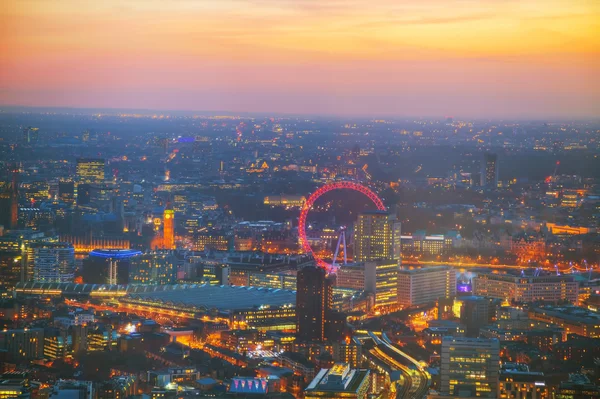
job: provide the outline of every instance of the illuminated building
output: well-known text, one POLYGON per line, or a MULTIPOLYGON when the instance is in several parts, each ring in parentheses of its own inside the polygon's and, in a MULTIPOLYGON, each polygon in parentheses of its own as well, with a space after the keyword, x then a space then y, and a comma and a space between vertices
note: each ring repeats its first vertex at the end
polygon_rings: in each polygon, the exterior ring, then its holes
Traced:
POLYGON ((446 253, 452 249, 454 240, 451 236, 437 235, 426 235, 424 231, 418 231, 412 235, 405 235, 401 236, 401 247, 402 253, 409 254, 417 254, 438 255, 446 253))
POLYGON ((469 296, 465 297, 457 297, 456 300, 461 302, 460 313, 460 323, 466 327, 466 336, 471 337, 475 337, 479 336, 480 330, 481 327, 489 325, 493 320, 495 314, 496 305, 498 305, 498 299, 487 298, 476 296, 469 296))
POLYGON ((95 249, 89 253, 88 258, 83 260, 82 276, 85 283, 92 284, 127 284, 129 276, 129 268, 130 258, 141 254, 141 252, 136 250, 122 249, 95 249))
POLYGON ((33 260, 32 264, 33 272, 33 282, 43 282, 53 283, 72 282, 74 278, 75 266, 74 249, 71 244, 62 242, 60 243, 43 242, 41 243, 33 243, 30 247, 33 252, 33 260))
POLYGON ((44 358, 51 360, 59 359, 63 358, 68 354, 71 347, 71 336, 64 334, 58 329, 52 331, 48 330, 45 332, 44 343, 44 358))
POLYGON ((16 165, 12 173, 12 182, 6 185, 4 189, 0 194, 0 225, 7 229, 16 229, 18 226, 18 184, 17 180, 18 172, 16 165))
POLYGON ((384 211, 373 211, 360 214, 355 225, 354 252, 355 261, 392 260, 400 261, 400 256, 401 244, 400 237, 401 227, 400 222, 396 221, 394 216, 384 211))
POLYGON ((563 342, 558 342, 553 345, 551 349, 555 360, 558 362, 571 362, 575 364, 593 364, 595 359, 600 358, 600 343, 598 339, 586 337, 576 334, 569 334, 568 339, 563 342))
POLYGON ((456 271, 450 267, 444 266, 428 267, 410 270, 398 270, 398 304, 405 307, 411 307, 435 302, 440 298, 448 298, 456 295, 456 271))
POLYGON ((363 290, 370 293, 375 293, 376 271, 376 262, 358 262, 356 263, 352 263, 341 266, 336 272, 336 287, 358 290, 363 290))
POLYGON ((545 375, 541 372, 531 372, 526 365, 518 364, 504 364, 500 373, 498 399, 512 398, 519 399, 548 399, 550 394, 545 382, 545 375))
POLYGON ((224 346, 232 350, 239 352, 254 350, 259 341, 258 340, 259 336, 258 334, 258 330, 254 329, 248 329, 246 330, 232 330, 222 331, 220 335, 221 341, 224 346))
POLYGON ((167 209, 164 210, 163 219, 163 241, 164 249, 174 249, 175 245, 174 244, 174 221, 175 213, 173 209, 170 209, 170 205, 167 205, 167 209))
POLYGON ((194 367, 174 367, 169 369, 147 371, 147 376, 148 382, 151 386, 164 387, 170 384, 177 383, 175 384, 192 383, 200 378, 200 372, 194 367))
POLYGON ((71 243, 74 247, 75 253, 80 254, 84 253, 87 254, 96 249, 102 249, 125 250, 130 248, 130 240, 122 238, 100 237, 97 238, 89 235, 82 236, 64 235, 60 235, 59 241, 71 243))
POLYGON ((579 284, 572 275, 552 275, 533 277, 534 276, 525 277, 509 275, 489 274, 482 273, 473 278, 473 295, 504 299, 520 303, 529 303, 539 301, 555 303, 566 301, 577 304, 578 298, 579 284))
POLYGON ((486 339, 455 337, 444 337, 442 341, 441 356, 441 393, 445 395, 452 395, 488 398, 496 398, 498 393, 499 375, 499 354, 500 350, 499 341, 495 339, 486 339))
POLYGON ((29 399, 31 396, 31 387, 27 373, 21 372, 10 372, 8 373, 0 374, 0 399, 29 399))
POLYGON ((499 165, 498 166, 497 154, 491 153, 485 153, 481 167, 481 187, 492 189, 496 189, 498 187, 499 165))
POLYGON ((293 273, 289 272, 273 273, 249 272, 248 274, 248 284, 243 284, 248 286, 270 288, 277 289, 296 290, 297 284, 297 276, 293 273))
POLYGON ((293 207, 302 207, 306 201, 306 197, 298 195, 287 195, 281 194, 283 195, 269 196, 264 196, 264 205, 274 206, 293 207))
POLYGON ((123 399, 136 395, 136 379, 131 376, 116 376, 107 381, 97 384, 96 389, 95 399, 123 399))
POLYGON ((97 158, 78 158, 77 161, 76 171, 79 181, 83 183, 99 183, 104 181, 105 177, 105 160, 97 158))
POLYGON ((331 369, 321 369, 312 381, 307 387, 304 392, 304 399, 336 398, 367 399, 369 393, 370 383, 370 371, 365 369, 352 369, 349 364, 343 363, 335 363, 331 369))
POLYGON ((32 127, 28 127, 24 129, 23 130, 23 142, 26 144, 34 144, 38 142, 39 138, 39 128, 32 127))
POLYGON ((584 308, 572 306, 563 306, 559 307, 555 307, 531 308, 528 313, 530 319, 536 321, 548 324, 553 324, 562 328, 567 336, 570 334, 577 334, 584 337, 595 338, 600 338, 600 319, 597 313, 585 310, 584 308))
POLYGON ((354 337, 348 341, 337 342, 333 343, 333 358, 335 362, 342 363, 346 363, 353 367, 358 367, 362 362, 362 345, 360 341, 355 337, 354 337))
POLYGON ((171 284, 175 282, 176 278, 176 259, 174 255, 171 251, 152 251, 152 252, 130 257, 129 265, 129 275, 128 282, 131 284, 171 284))
POLYGON ((399 267, 397 261, 387 260, 381 260, 376 262, 375 270, 376 274, 375 279, 375 307, 392 306, 398 304, 398 277, 399 267))
POLYGON ((595 399, 600 398, 600 386, 593 383, 590 380, 585 374, 569 374, 569 380, 561 382, 555 394, 554 398, 559 399, 595 399))
POLYGON ((327 276, 324 269, 312 266, 307 266, 298 271, 297 278, 296 311, 298 329, 297 334, 298 340, 308 342, 322 342, 326 340, 326 330, 327 318, 331 312, 332 304, 332 285, 333 281, 327 276))
POLYGON ((91 381, 69 380, 64 380, 60 379, 54 383, 50 396, 54 399, 93 399, 94 397, 93 383, 91 381))
POLYGON ((577 190, 565 190, 561 193, 560 202, 560 207, 573 208, 579 207, 581 203, 581 196, 577 190))
POLYGON ((68 204, 72 204, 75 202, 76 194, 75 183, 72 181, 59 181, 58 186, 58 195, 60 200, 68 204))
POLYGON ((97 325, 89 329, 87 335, 87 350, 91 352, 94 351, 102 351, 116 349, 118 336, 117 331, 113 330, 110 325, 106 324, 107 325, 97 325))
POLYGON ((305 381, 311 381, 315 376, 315 369, 316 365, 312 362, 308 360, 305 356, 299 353, 286 351, 278 357, 279 362, 282 367, 290 368, 295 373, 302 376, 305 381))
POLYGON ((230 250, 233 244, 233 237, 230 233, 223 232, 216 230, 208 230, 210 231, 201 232, 197 233, 194 238, 194 251, 204 251, 209 250, 226 251, 230 250))
POLYGON ((544 237, 535 237, 524 235, 520 235, 512 238, 511 243, 510 252, 520 258, 528 261, 541 260, 544 258, 546 251, 546 243, 544 237))
POLYGON ((9 358, 13 361, 18 362, 26 360, 41 359, 44 354, 43 348, 44 346, 44 331, 42 328, 22 329, 4 330, 0 331, 0 350, 6 351, 9 358))

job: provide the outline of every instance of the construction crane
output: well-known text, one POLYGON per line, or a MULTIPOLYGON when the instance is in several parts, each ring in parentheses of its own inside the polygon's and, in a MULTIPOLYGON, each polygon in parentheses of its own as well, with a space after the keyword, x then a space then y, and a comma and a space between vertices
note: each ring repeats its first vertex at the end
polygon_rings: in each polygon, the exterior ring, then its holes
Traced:
POLYGON ((552 175, 547 177, 546 179, 546 183, 549 184, 550 184, 556 181, 556 178, 559 166, 560 166, 560 161, 556 161, 555 168, 552 175))

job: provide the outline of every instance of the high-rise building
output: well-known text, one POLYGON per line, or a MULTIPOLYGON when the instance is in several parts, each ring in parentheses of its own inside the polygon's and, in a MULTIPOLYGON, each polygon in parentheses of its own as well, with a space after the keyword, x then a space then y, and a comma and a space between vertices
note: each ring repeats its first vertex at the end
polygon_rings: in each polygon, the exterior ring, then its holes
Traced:
POLYGON ((481 168, 481 186, 485 188, 496 189, 498 186, 499 166, 498 165, 497 154, 493 153, 485 153, 484 156, 481 168))
POLYGON ((86 183, 90 183, 103 182, 105 177, 105 160, 98 158, 77 158, 77 175, 81 182, 86 183))
POLYGON ((48 283, 53 283, 72 282, 74 278, 75 266, 74 247, 69 243, 39 242, 31 245, 33 252, 33 282, 48 283))
POLYGON ((453 337, 448 336, 442 338, 441 359, 441 394, 446 395, 465 396, 487 398, 496 398, 498 394, 500 364, 499 359, 499 341, 495 339, 488 339, 453 337))
POLYGON ((396 220, 394 216, 387 212, 383 211, 371 211, 360 214, 355 225, 354 254, 355 261, 393 260, 400 261, 401 237, 400 238, 401 227, 400 222, 396 220))
POLYGON ((175 212, 168 203, 163 215, 163 241, 164 249, 174 249, 174 222, 175 212))
POLYGON ((326 328, 327 318, 331 311, 333 299, 332 284, 333 281, 327 275, 324 269, 313 266, 303 267, 298 273, 297 278, 296 311, 297 321, 297 335, 299 341, 313 342, 311 341, 323 342, 326 338, 326 328))
POLYGON ((392 306, 397 305, 398 301, 398 278, 399 266, 397 261, 393 260, 381 260, 374 262, 376 263, 375 270, 375 307, 392 306))
POLYGON ((0 331, 0 350, 6 351, 9 359, 16 362, 34 359, 40 359, 43 357, 44 339, 44 330, 40 328, 35 328, 31 329, 26 329, 4 330, 0 331))
POLYGON ((332 398, 367 399, 370 386, 370 371, 365 369, 352 369, 349 364, 343 363, 335 363, 331 369, 321 369, 312 381, 307 387, 304 392, 305 399, 320 399, 324 397, 332 398))
POLYGON ((23 142, 26 144, 34 144, 38 142, 39 136, 39 128, 32 127, 28 127, 23 130, 23 142))
POLYGON ((400 270, 398 273, 398 301, 399 305, 406 307, 421 305, 429 303, 433 303, 440 298, 448 298, 456 295, 456 271, 448 266, 435 266, 409 270, 400 270))
POLYGON ((176 276, 176 264, 177 260, 171 251, 155 251, 137 256, 130 258, 129 273, 129 284, 147 284, 154 285, 171 284, 175 282, 176 276))

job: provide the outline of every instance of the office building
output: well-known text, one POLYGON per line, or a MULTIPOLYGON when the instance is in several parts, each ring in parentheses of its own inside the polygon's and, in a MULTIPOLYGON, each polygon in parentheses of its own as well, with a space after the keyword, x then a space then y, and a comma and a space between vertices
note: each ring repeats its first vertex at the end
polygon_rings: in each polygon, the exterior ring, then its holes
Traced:
POLYGON ((453 337, 447 337, 442 338, 441 359, 441 393, 447 395, 466 396, 488 398, 496 398, 498 393, 499 373, 499 341, 495 339, 488 339, 453 337))
POLYGON ((116 376, 107 381, 101 382, 96 385, 95 399, 124 399, 136 395, 136 379, 131 376, 116 376))
POLYGON ((498 399, 546 399, 550 398, 550 393, 546 383, 544 374, 541 372, 533 372, 529 370, 528 366, 521 364, 504 364, 500 373, 498 399))
POLYGON ((77 176, 80 182, 85 183, 100 183, 104 181, 105 177, 105 160, 98 158, 78 158, 77 161, 76 170, 77 176))
POLYGON ((496 306, 499 300, 491 298, 487 298, 476 296, 469 296, 465 297, 460 297, 456 298, 455 302, 460 302, 460 323, 466 327, 466 337, 475 337, 479 336, 480 328, 488 325, 492 322, 496 312, 496 306))
POLYGON ((399 266, 397 261, 393 260, 380 260, 375 262, 376 263, 375 268, 376 279, 375 284, 375 306, 378 307, 394 306, 398 304, 398 278, 399 266))
POLYGON ((69 353, 72 348, 71 340, 71 336, 67 335, 65 331, 57 328, 55 329, 48 329, 45 331, 44 342, 44 358, 49 360, 62 359, 69 353))
POLYGON ((338 363, 345 363, 349 364, 352 368, 358 368, 362 362, 362 358, 363 348, 362 344, 358 338, 354 337, 348 342, 344 341, 338 342, 334 342, 332 347, 333 353, 332 353, 334 361, 338 363))
POLYGON ((426 267, 410 270, 400 270, 398 273, 398 304, 405 307, 416 306, 435 302, 440 298, 448 298, 456 295, 456 271, 450 267, 446 266, 436 266, 434 267, 426 267))
POLYGON ((0 331, 0 351, 5 350, 9 359, 14 362, 18 362, 42 358, 44 354, 44 330, 40 328, 26 329, 22 329, 4 330, 0 331))
POLYGON ((376 273, 376 262, 358 262, 356 263, 351 263, 341 266, 336 272, 336 287, 341 288, 352 289, 358 291, 363 290, 370 293, 375 293, 376 273))
POLYGON ((544 302, 554 303, 563 302, 578 303, 579 285, 573 275, 524 276, 506 275, 487 273, 481 273, 472 279, 474 295, 503 299, 519 303, 544 302))
POLYGON ((560 383, 555 395, 555 399, 595 399, 600 398, 600 387, 590 381, 589 377, 583 374, 574 373, 569 375, 569 379, 560 383))
POLYGON ((450 252, 454 246, 462 239, 459 235, 426 235, 426 231, 420 230, 411 235, 401 235, 401 252, 404 254, 411 254, 416 255, 420 254, 431 255, 440 255, 450 252))
POLYGON ((196 234, 194 238, 193 249, 196 251, 206 251, 210 250, 225 251, 230 251, 233 247, 233 235, 228 233, 217 230, 207 230, 209 231, 200 232, 196 234))
POLYGON ((299 341, 310 342, 314 341, 319 342, 325 341, 326 337, 326 328, 327 318, 331 312, 333 295, 332 288, 332 281, 326 274, 324 269, 312 266, 302 268, 298 273, 297 278, 296 309, 297 323, 297 336, 299 341))
POLYGON ((130 284, 171 284, 175 282, 176 278, 177 264, 177 260, 172 251, 162 250, 164 251, 155 251, 131 257, 129 264, 129 276, 128 280, 130 284))
POLYGON ((498 185, 499 168, 498 163, 497 154, 491 153, 485 153, 481 167, 481 186, 485 188, 492 189, 496 189, 498 185))
POLYGON ((331 369, 321 369, 312 381, 307 387, 304 392, 305 399, 319 399, 325 397, 332 398, 367 399, 370 387, 370 371, 365 369, 352 369, 349 364, 343 363, 335 363, 331 369))
POLYGON ((567 335, 572 334, 576 334, 584 337, 593 338, 600 338, 600 314, 580 307, 570 306, 560 306, 554 307, 546 306, 544 307, 534 307, 529 309, 528 314, 529 319, 547 324, 553 324, 563 329, 567 335))
POLYGON ((372 211, 360 214, 355 225, 354 252, 354 257, 355 261, 393 260, 400 261, 401 239, 400 234, 401 230, 401 226, 394 216, 387 212, 383 211, 372 211))
POLYGON ((33 272, 33 282, 48 283, 53 283, 72 282, 74 278, 75 266, 74 248, 71 244, 62 242, 52 243, 54 242, 42 242, 38 243, 34 243, 30 246, 33 251, 33 260, 32 264, 33 272))

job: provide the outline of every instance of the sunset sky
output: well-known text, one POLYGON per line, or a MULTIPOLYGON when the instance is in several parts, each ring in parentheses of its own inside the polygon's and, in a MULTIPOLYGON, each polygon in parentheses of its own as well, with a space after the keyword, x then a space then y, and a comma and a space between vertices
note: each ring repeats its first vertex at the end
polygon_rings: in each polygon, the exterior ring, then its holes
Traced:
POLYGON ((0 2, 0 105, 54 106, 232 111, 380 116, 535 117, 551 118, 600 116, 600 0, 130 0, 4 0, 0 2))

